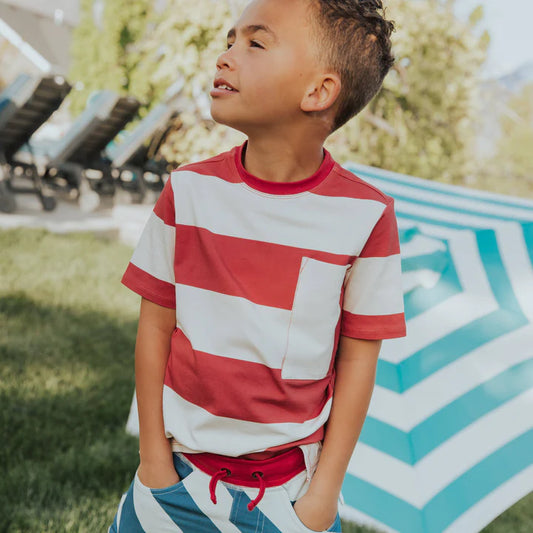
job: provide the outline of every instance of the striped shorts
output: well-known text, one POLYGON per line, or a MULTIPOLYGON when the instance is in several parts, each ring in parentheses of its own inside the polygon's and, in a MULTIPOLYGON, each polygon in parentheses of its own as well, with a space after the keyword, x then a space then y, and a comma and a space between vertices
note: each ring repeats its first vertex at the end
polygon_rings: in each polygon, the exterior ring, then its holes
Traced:
MULTIPOLYGON (((210 454, 193 455, 173 452, 174 465, 180 478, 177 484, 162 489, 153 489, 143 485, 136 472, 128 491, 122 496, 116 515, 108 533, 210 533, 214 532, 231 533, 316 533, 301 522, 293 508, 294 502, 305 493, 309 485, 307 472, 300 449, 296 448, 288 454, 281 454, 287 459, 293 459, 289 469, 281 473, 276 460, 279 456, 262 461, 254 461, 230 458, 224 458, 224 467, 209 461, 210 454), (199 458, 208 455, 208 460, 202 463, 199 458), (298 467, 296 463, 303 465, 303 469, 298 467)), ((335 521, 326 532, 342 532, 338 512, 335 521)))

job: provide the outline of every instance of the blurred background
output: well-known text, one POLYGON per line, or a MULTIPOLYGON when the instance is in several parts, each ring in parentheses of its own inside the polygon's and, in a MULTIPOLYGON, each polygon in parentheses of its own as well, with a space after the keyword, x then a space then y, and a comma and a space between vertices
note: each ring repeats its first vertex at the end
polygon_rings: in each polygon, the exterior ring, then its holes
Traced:
MULTIPOLYGON (((209 96, 217 56, 225 49, 226 32, 246 2, 235 0, 0 0, 0 92, 9 91, 13 102, 32 84, 24 75, 51 80, 59 96, 49 109, 51 114, 34 132, 30 141, 5 152, 0 168, 8 168, 6 181, 28 178, 41 196, 42 207, 15 195, 19 206, 7 201, 0 216, 0 425, 0 532, 105 532, 138 463, 137 439, 124 431, 134 388, 133 356, 139 298, 119 284, 140 230, 171 168, 210 156, 243 142, 241 134, 213 123, 209 114, 209 96), (96 134, 97 160, 88 155, 96 134), (119 125, 102 137, 110 121, 119 125), (104 106, 110 115, 94 120, 104 106)), ((397 60, 380 92, 362 112, 328 139, 327 147, 340 163, 351 162, 422 178, 431 184, 449 184, 516 197, 508 200, 489 196, 485 207, 511 211, 520 200, 520 216, 530 220, 533 191, 533 42, 531 36, 532 3, 526 0, 389 0, 385 14, 397 24, 392 40, 397 60)), ((531 494, 520 500, 482 530, 491 533, 530 533, 533 529, 533 500, 531 494)), ((0 119, 0 149, 13 138, 0 119)), ((346 533, 374 530, 345 522, 346 533)), ((524 226, 531 243, 531 222, 524 226)), ((43 95, 51 88, 38 86, 43 95)))
MULTIPOLYGON (((522 196, 532 196, 533 156, 530 149, 533 138, 533 48, 528 27, 533 6, 525 0, 496 1, 456 0, 397 0, 388 4, 387 15, 396 22, 397 30, 393 35, 397 63, 386 79, 382 91, 362 113, 331 138, 328 146, 336 157, 430 179, 522 196)), ((10 83, 20 72, 61 73, 74 85, 57 115, 37 132, 35 139, 59 137, 85 106, 89 94, 103 88, 134 96, 140 101, 139 120, 160 102, 167 88, 183 76, 185 97, 190 100, 186 112, 181 112, 160 151, 174 164, 205 157, 233 145, 239 137, 216 125, 209 118, 207 90, 211 84, 216 56, 224 49, 226 29, 243 4, 243 0, 79 0, 1 0, 0 5, 0 88, 10 83)))

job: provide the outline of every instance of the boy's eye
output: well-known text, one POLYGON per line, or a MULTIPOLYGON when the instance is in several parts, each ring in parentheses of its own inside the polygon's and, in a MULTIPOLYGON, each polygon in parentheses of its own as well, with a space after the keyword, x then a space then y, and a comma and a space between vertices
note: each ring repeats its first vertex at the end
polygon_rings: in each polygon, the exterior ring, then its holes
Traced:
MULTIPOLYGON (((253 40, 251 41, 250 42, 250 46, 263 49, 264 47, 258 42, 253 40)), ((227 41, 226 49, 228 50, 232 47, 234 43, 228 42, 227 41)))

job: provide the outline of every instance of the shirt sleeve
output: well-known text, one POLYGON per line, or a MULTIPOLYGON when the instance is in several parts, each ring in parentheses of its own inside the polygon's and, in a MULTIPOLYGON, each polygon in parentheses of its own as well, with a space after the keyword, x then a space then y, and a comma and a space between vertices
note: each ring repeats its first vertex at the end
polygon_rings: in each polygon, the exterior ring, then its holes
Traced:
POLYGON ((145 298, 159 305, 170 308, 176 308, 174 265, 176 228, 175 227, 175 208, 172 184, 172 176, 167 181, 146 224, 121 281, 124 285, 145 298))
POLYGON ((401 263, 397 222, 394 210, 394 200, 388 197, 388 202, 380 218, 374 227, 363 249, 347 272, 345 282, 340 334, 349 337, 373 340, 401 337, 406 335, 401 272, 401 263))

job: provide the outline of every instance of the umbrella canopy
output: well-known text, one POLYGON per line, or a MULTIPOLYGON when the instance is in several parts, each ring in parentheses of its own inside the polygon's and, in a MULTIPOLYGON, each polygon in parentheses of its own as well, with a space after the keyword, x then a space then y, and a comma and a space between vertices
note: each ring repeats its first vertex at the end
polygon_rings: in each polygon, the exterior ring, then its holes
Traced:
POLYGON ((345 503, 343 516, 386 530, 409 533, 476 532, 533 489, 533 202, 445 185, 351 163, 345 167, 394 198, 400 233, 407 337, 384 341, 378 364, 376 384, 367 417, 348 470, 343 489, 345 503))

